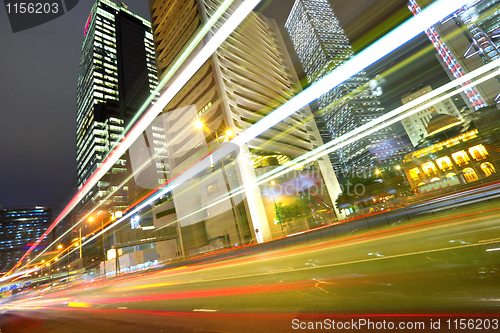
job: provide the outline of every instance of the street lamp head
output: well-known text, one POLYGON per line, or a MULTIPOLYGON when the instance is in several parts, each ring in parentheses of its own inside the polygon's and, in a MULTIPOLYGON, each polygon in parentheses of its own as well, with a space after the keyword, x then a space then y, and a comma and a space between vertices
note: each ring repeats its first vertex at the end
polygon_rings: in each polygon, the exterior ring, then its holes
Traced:
POLYGON ((59 246, 58 244, 58 249, 62 249, 63 247, 64 246, 60 244, 59 246))
POLYGON ((273 186, 276 184, 275 180, 273 180, 269 183, 273 186))
POLYGON ((400 170, 402 168, 398 165, 394 168, 396 168, 396 170, 400 170))
POLYGON ((202 129, 204 126, 203 122, 199 120, 195 123, 196 128, 198 129, 202 129))
POLYGON ((376 170, 375 172, 377 175, 380 174, 380 170, 376 170))
POLYGON ((93 222, 94 220, 94 218, 93 217, 89 217, 88 220, 89 222, 93 222))
POLYGON ((226 131, 226 136, 229 137, 233 137, 233 131, 230 129, 226 131))

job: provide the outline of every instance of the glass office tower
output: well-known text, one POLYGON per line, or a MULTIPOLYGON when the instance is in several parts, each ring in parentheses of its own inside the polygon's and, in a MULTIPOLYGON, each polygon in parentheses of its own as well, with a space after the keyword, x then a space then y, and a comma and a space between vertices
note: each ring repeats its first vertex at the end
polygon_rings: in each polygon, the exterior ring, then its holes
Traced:
MULTIPOLYGON (((157 76, 154 52, 154 45, 149 22, 127 10, 125 5, 119 5, 107 0, 97 0, 92 8, 85 27, 77 90, 77 166, 78 188, 82 187, 108 154, 123 137, 124 131, 145 101, 157 86, 157 76)), ((108 173, 82 201, 84 208, 89 204, 106 203, 110 211, 122 210, 128 206, 132 189, 136 184, 130 182, 118 189, 118 185, 124 182, 130 172, 130 163, 128 154, 122 157, 108 173), (104 200, 110 193, 112 196, 104 200)))
MULTIPOLYGON (((296 52, 307 76, 308 82, 312 84, 330 72, 350 59, 354 54, 348 38, 335 15, 328 1, 324 0, 296 0, 285 24, 296 52)), ((360 72, 318 99, 319 110, 315 116, 325 141, 337 138, 366 123, 384 114, 385 111, 378 98, 378 94, 371 89, 370 81, 365 72, 360 72)), ((397 162, 405 153, 405 147, 392 128, 388 127, 337 151, 331 158, 337 173, 368 168, 378 163, 397 162)))

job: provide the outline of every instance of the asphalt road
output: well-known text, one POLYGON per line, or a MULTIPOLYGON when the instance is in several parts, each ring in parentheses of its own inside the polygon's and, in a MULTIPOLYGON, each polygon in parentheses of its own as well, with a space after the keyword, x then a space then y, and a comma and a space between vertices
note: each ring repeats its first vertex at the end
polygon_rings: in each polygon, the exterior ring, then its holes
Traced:
POLYGON ((391 314, 418 315, 439 314, 447 316, 497 314, 500 297, 500 212, 496 210, 449 220, 437 220, 414 226, 395 226, 389 229, 372 230, 370 234, 354 235, 321 243, 298 246, 219 261, 184 266, 173 269, 119 277, 50 291, 27 294, 10 303, 0 304, 3 308, 0 323, 1 332, 158 332, 162 331, 177 332, 269 332, 293 331, 292 320, 298 318, 328 318, 332 316, 374 316, 391 314))

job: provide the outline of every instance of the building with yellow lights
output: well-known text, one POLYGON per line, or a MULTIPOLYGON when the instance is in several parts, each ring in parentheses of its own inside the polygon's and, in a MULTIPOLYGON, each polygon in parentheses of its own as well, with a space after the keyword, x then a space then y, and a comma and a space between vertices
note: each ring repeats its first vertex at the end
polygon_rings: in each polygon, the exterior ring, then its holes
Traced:
POLYGON ((448 115, 438 114, 432 117, 426 130, 430 134, 420 142, 416 151, 406 155, 401 165, 403 170, 410 185, 417 193, 424 193, 449 187, 470 184, 478 184, 498 178, 497 171, 499 167, 498 154, 500 150, 500 144, 498 110, 490 107, 482 111, 474 113, 472 119, 461 121, 454 117, 448 115))
MULTIPOLYGON (((204 64, 163 110, 171 176, 176 176, 192 164, 243 132, 301 91, 300 83, 275 21, 255 13, 251 13, 204 64)), ((180 220, 183 238, 187 232, 199 235, 198 239, 190 242, 199 248, 217 243, 225 246, 260 242, 282 234, 282 230, 269 215, 266 206, 273 203, 272 199, 266 198, 261 187, 248 185, 255 183, 262 170, 276 168, 322 145, 322 139, 308 107, 298 111, 265 131, 240 148, 239 152, 207 167, 207 171, 186 182, 173 191, 176 214, 180 220), (242 193, 227 199, 227 192, 241 187, 242 193), (218 200, 218 205, 206 206, 218 200)), ((219 0, 193 1, 149 0, 159 79, 163 78, 188 45, 221 4, 219 0)), ((320 158, 301 168, 318 170, 331 197, 335 197, 341 192, 329 158, 320 158)), ((211 31, 216 32, 241 2, 236 0, 211 31)), ((197 250, 190 247, 185 241, 186 253, 197 250)))

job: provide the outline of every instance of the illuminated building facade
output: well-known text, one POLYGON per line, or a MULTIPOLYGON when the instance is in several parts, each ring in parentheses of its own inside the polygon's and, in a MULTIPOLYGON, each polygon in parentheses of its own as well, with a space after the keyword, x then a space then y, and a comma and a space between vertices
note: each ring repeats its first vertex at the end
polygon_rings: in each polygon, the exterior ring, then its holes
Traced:
MULTIPOLYGON (((0 272, 7 272, 13 265, 17 263, 25 251, 36 241, 40 238, 48 227, 52 222, 52 207, 48 206, 38 206, 34 207, 20 207, 0 208, 0 272)), ((33 258, 43 246, 45 243, 41 243, 38 248, 33 251, 28 258, 33 258)))
MULTIPOLYGON (((495 7, 499 1, 475 1, 446 18, 434 26, 426 29, 425 33, 438 52, 437 57, 444 69, 452 80, 463 76, 489 62, 500 58, 498 48, 493 40, 497 41, 498 18, 495 7)), ((500 91, 500 85, 496 77, 474 86, 468 86, 461 95, 471 110, 475 111, 488 105, 497 104, 500 91)), ((419 3, 424 4, 425 1, 410 0, 408 4, 409 9, 414 15, 418 15, 422 10, 419 3)), ((463 86, 467 86, 466 82, 463 86)))
POLYGON ((478 183, 487 178, 489 182, 498 177, 497 171, 500 165, 497 158, 500 148, 500 134, 499 129, 500 123, 495 115, 497 111, 496 107, 490 107, 476 113, 473 121, 457 122, 456 118, 446 115, 435 115, 427 128, 431 134, 420 142, 418 150, 406 155, 401 166, 411 187, 422 193, 462 184, 478 183))
MULTIPOLYGON (((110 152, 123 137, 125 129, 144 102, 157 85, 157 76, 155 64, 153 39, 149 22, 127 10, 124 5, 120 6, 109 0, 97 0, 92 8, 85 27, 77 89, 77 169, 78 187, 81 188, 110 152)), ((92 203, 103 202, 105 197, 123 181, 130 171, 129 155, 124 155, 108 173, 86 196, 82 201, 82 206, 92 203)), ((123 210, 129 204, 130 186, 123 186, 113 194, 108 203, 112 210, 123 210)))
MULTIPOLYGON (((296 0, 285 25, 296 52, 307 76, 309 83, 314 83, 330 72, 350 59, 353 55, 349 40, 335 15, 329 2, 325 0, 296 0)), ((325 141, 329 141, 347 133, 360 126, 377 118, 386 112, 378 99, 379 93, 371 89, 370 82, 365 72, 360 72, 318 99, 319 111, 315 117, 320 125, 325 141)), ((345 147, 339 150, 337 154, 331 156, 336 171, 368 168, 381 162, 387 163, 399 160, 407 151, 404 146, 402 141, 390 126, 382 130, 345 147)))
MULTIPOLYGON (((437 113, 440 114, 445 114, 461 119, 463 118, 453 101, 449 98, 446 99, 431 106, 408 117, 401 121, 405 130, 409 137, 413 146, 417 146, 418 142, 429 134, 427 131, 427 127, 433 115, 437 113)), ((408 103, 413 100, 428 93, 433 89, 429 86, 425 86, 402 97, 401 101, 404 104, 408 103)))
MULTIPOLYGON (((275 21, 252 12, 189 81, 163 110, 169 163, 173 177, 190 165, 229 140, 234 135, 238 135, 290 99, 302 89, 275 21), (196 129, 197 122, 203 125, 196 129)), ((304 108, 265 131, 240 149, 237 156, 232 155, 207 168, 208 172, 197 176, 175 189, 173 195, 176 213, 180 219, 186 250, 210 246, 225 246, 265 240, 281 235, 281 229, 266 215, 265 206, 269 200, 258 187, 245 186, 242 194, 205 210, 199 209, 189 214, 191 207, 203 208, 205 204, 239 186, 254 183, 262 165, 276 167, 321 145, 322 140, 309 108, 304 108), (201 239, 186 239, 189 234, 203 235, 201 239)), ((149 1, 150 5, 159 77, 162 78, 186 47, 188 43, 220 5, 220 1, 180 1, 173 4, 167 0, 149 1)), ((334 197, 341 191, 328 158, 320 158, 306 166, 321 171, 330 195, 334 197)), ((227 12, 213 29, 217 31, 228 16, 227 12)), ((242 3, 235 0, 229 12, 242 3)))

